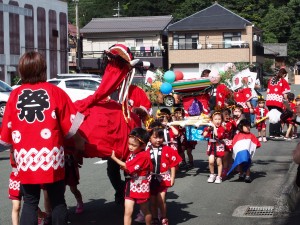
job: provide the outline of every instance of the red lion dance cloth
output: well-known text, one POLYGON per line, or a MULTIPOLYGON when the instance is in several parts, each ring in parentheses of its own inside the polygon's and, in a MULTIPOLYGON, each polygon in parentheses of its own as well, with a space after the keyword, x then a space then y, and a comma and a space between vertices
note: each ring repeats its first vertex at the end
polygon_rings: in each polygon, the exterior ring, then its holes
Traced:
MULTIPOLYGON (((80 128, 81 134, 85 137, 88 142, 85 147, 85 157, 99 157, 101 158, 110 157, 113 149, 115 151, 117 158, 126 159, 128 155, 128 145, 127 147, 128 136, 131 130, 135 127, 141 127, 141 120, 133 113, 128 110, 129 106, 127 106, 128 99, 126 93, 132 93, 132 86, 130 92, 129 89, 130 82, 129 80, 132 74, 132 63, 133 57, 129 50, 126 46, 120 44, 116 44, 109 49, 106 53, 109 58, 101 83, 99 87, 94 94, 82 100, 76 101, 75 104, 78 110, 85 115, 85 119, 80 128), (109 96, 121 86, 125 88, 119 92, 121 92, 122 104, 110 99, 109 96), (125 81, 125 85, 121 84, 125 81)), ((144 95, 130 96, 130 102, 137 103, 132 106, 134 107, 142 107, 148 109, 152 105, 144 92, 144 95), (143 103, 145 105, 136 105, 143 103)))

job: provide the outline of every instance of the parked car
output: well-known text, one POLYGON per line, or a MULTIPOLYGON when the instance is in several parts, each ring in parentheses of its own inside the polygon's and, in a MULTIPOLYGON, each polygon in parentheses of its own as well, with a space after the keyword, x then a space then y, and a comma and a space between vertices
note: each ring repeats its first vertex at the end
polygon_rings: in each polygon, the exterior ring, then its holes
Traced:
POLYGON ((10 94, 12 90, 13 90, 11 86, 10 86, 6 83, 0 80, 0 117, 3 117, 5 109, 6 104, 8 100, 10 94))
POLYGON ((99 86, 101 82, 100 78, 81 77, 78 77, 74 78, 56 78, 47 80, 47 82, 51 83, 59 87, 65 91, 69 96, 73 102, 83 99, 93 94, 95 91, 99 86))

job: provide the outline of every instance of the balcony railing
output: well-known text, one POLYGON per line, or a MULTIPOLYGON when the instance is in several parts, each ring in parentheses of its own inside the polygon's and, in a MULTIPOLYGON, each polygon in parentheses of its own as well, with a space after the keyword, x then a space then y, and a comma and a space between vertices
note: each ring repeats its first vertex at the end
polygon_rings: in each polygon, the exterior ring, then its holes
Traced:
POLYGON ((170 45, 170 50, 190 50, 213 49, 223 49, 242 48, 249 48, 249 43, 248 43, 244 41, 234 41, 230 42, 214 43, 199 44, 195 43, 186 43, 174 45, 170 45))

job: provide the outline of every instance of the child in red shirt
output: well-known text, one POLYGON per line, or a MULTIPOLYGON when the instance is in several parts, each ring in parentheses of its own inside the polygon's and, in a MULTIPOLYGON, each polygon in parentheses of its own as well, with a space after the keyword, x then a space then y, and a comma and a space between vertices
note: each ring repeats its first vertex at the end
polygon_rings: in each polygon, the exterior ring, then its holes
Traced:
POLYGON ((151 208, 153 219, 152 224, 155 225, 161 224, 162 225, 169 225, 168 220, 166 216, 166 194, 168 187, 174 186, 175 178, 176 168, 182 160, 177 151, 170 147, 163 144, 164 140, 164 133, 163 126, 158 122, 153 122, 150 126, 151 129, 149 133, 150 137, 150 144, 147 150, 150 154, 153 165, 152 175, 151 182, 150 190, 151 194, 151 208), (159 221, 158 216, 158 209, 160 209, 161 217, 161 221, 159 221))
POLYGON ((255 113, 256 127, 258 131, 258 140, 260 141, 267 142, 266 135, 266 120, 264 120, 258 123, 258 121, 264 117, 266 117, 268 112, 269 112, 267 108, 265 106, 265 100, 262 98, 264 97, 259 97, 258 100, 258 106, 255 108, 254 113, 255 113))
POLYGON ((225 129, 224 138, 223 140, 225 145, 225 151, 223 159, 223 168, 221 176, 222 174, 222 179, 225 179, 227 175, 226 175, 229 169, 230 163, 231 165, 232 153, 232 141, 234 134, 236 130, 233 119, 231 117, 231 110, 228 108, 227 108, 222 111, 223 120, 222 125, 225 129))
MULTIPOLYGON (((285 140, 290 141, 293 134, 293 128, 295 125, 293 121, 292 122, 292 117, 290 117, 286 119, 285 122, 286 123, 288 127, 284 138, 285 140)), ((293 112, 294 113, 296 113, 296 104, 294 103, 295 97, 295 95, 291 92, 287 94, 288 104, 289 107, 284 107, 284 110, 289 110, 293 112)))
POLYGON ((124 162, 117 158, 114 151, 112 153, 111 158, 124 169, 125 172, 130 175, 130 178, 126 184, 125 193, 125 206, 124 221, 124 225, 131 225, 132 219, 132 215, 134 208, 134 204, 136 203, 140 205, 140 208, 145 216, 145 221, 146 225, 150 225, 152 218, 149 208, 148 204, 150 196, 150 181, 151 177, 150 173, 153 168, 149 152, 148 151, 144 151, 149 138, 148 132, 142 128, 134 128, 131 132, 129 136, 128 143, 128 147, 131 154, 127 157, 129 158, 124 162))
POLYGON ((212 126, 207 127, 204 129, 203 136, 209 138, 207 152, 209 163, 210 175, 207 181, 209 183, 218 183, 216 184, 222 183, 222 179, 221 175, 223 167, 222 160, 223 156, 224 158, 225 147, 223 139, 224 137, 225 129, 222 125, 222 116, 221 112, 217 111, 212 114, 211 118, 212 126), (217 164, 217 175, 216 177, 214 166, 216 160, 217 164))

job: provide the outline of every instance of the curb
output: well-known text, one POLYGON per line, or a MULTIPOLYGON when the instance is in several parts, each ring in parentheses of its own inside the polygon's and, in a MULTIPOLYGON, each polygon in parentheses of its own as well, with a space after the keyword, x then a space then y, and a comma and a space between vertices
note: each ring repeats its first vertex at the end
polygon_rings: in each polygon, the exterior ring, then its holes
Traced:
POLYGON ((298 165, 293 162, 292 162, 289 169, 287 173, 287 177, 285 180, 281 190, 280 195, 276 200, 276 203, 274 207, 274 217, 290 216, 288 215, 295 210, 296 206, 300 201, 300 188, 296 185, 295 180, 297 172, 297 169, 298 165))

